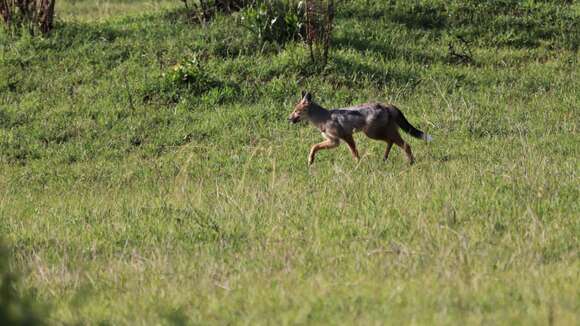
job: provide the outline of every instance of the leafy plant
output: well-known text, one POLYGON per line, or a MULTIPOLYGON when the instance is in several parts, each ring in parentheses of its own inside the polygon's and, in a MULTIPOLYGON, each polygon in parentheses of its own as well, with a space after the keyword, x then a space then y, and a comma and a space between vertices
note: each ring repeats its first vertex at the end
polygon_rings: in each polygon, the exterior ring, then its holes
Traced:
POLYGON ((274 43, 282 45, 290 41, 298 39, 304 36, 305 32, 305 20, 303 6, 303 2, 289 1, 261 1, 261 2, 243 11, 240 20, 240 24, 252 32, 255 36, 262 44, 268 42, 274 43))
POLYGON ((193 2, 190 7, 188 0, 181 0, 192 17, 197 17, 201 21, 206 22, 214 16, 216 12, 221 12, 230 13, 241 10, 246 7, 254 3, 254 0, 200 0, 197 2, 193 2))
POLYGON ((152 98, 156 93, 167 100, 174 102, 185 99, 196 100, 213 105, 224 103, 237 98, 239 93, 239 86, 217 77, 210 73, 199 59, 198 56, 194 56, 182 62, 177 64, 168 72, 162 75, 164 78, 161 83, 160 88, 154 86, 145 91, 145 97, 152 98))
POLYGON ((175 65, 169 72, 164 75, 167 82, 172 85, 180 87, 184 86, 194 93, 199 94, 206 92, 211 88, 216 85, 216 82, 202 66, 197 57, 193 57, 175 65))

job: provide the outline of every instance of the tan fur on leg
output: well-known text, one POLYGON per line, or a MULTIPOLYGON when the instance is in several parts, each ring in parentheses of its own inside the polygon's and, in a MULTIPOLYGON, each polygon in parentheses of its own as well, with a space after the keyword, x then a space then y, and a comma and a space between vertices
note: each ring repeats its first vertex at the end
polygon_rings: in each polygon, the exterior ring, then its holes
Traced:
POLYGON ((308 159, 308 164, 310 165, 314 162, 315 156, 318 151, 322 149, 328 149, 337 147, 339 145, 339 141, 337 140, 331 139, 327 139, 327 140, 312 146, 310 152, 308 159))

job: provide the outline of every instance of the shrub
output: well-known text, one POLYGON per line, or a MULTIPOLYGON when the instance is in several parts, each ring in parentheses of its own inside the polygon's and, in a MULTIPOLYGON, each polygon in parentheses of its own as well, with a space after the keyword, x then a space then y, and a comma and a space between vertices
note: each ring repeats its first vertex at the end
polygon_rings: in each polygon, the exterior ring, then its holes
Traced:
POLYGON ((217 77, 199 60, 197 56, 189 58, 181 63, 175 65, 171 70, 164 74, 160 84, 152 85, 144 90, 144 96, 149 100, 157 96, 163 100, 167 100, 175 103, 184 99, 193 100, 200 100, 204 103, 221 104, 238 98, 239 94, 239 86, 217 77))
POLYGON ((307 0, 303 1, 281 0, 264 0, 243 11, 241 18, 241 24, 253 33, 261 44, 268 42, 281 45, 293 40, 302 39, 307 43, 312 64, 316 65, 320 68, 326 66, 331 45, 335 11, 335 0, 307 0))
POLYGON ((6 28, 13 31, 23 29, 27 29, 32 35, 38 30, 43 34, 49 33, 53 27, 55 0, 0 0, 0 15, 6 28))
POLYGON ((243 11, 239 23, 253 33, 260 43, 270 42, 282 45, 289 41, 298 39, 305 34, 304 14, 303 9, 302 2, 290 1, 261 1, 254 6, 250 7, 243 11))
POLYGON ((205 92, 216 85, 216 81, 211 78, 209 74, 201 65, 196 56, 192 58, 187 60, 174 66, 169 72, 165 74, 166 81, 173 86, 185 87, 190 91, 196 94, 200 94, 205 92))
POLYGON ((190 6, 188 0, 181 0, 184 4, 190 15, 190 16, 195 17, 199 20, 205 22, 209 20, 218 12, 231 13, 235 11, 239 11, 255 2, 251 0, 200 0, 197 2, 192 2, 191 7, 190 6))

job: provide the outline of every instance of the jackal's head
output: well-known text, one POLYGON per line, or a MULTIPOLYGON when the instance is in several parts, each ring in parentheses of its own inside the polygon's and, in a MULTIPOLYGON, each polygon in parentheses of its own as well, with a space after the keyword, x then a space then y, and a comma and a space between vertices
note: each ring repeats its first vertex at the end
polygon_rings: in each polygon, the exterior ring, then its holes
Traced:
POLYGON ((295 105, 295 107, 288 120, 292 123, 296 123, 299 122, 307 117, 309 109, 312 103, 312 95, 308 92, 303 91, 301 100, 295 105))

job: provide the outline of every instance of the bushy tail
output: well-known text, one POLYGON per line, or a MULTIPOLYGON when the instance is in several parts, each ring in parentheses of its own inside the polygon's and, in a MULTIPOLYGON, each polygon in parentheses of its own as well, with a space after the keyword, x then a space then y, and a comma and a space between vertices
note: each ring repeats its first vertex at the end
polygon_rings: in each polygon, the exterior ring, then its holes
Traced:
POLYGON ((394 117, 397 124, 401 129, 415 138, 422 139, 428 142, 432 141, 432 137, 430 135, 419 130, 410 124, 401 111, 397 108, 393 106, 391 109, 392 115, 394 117))

